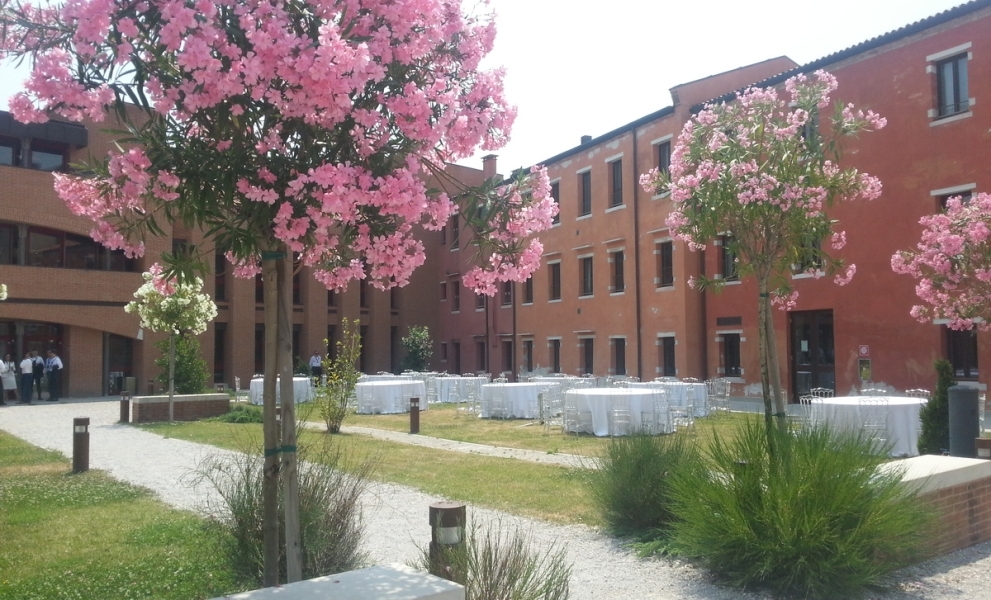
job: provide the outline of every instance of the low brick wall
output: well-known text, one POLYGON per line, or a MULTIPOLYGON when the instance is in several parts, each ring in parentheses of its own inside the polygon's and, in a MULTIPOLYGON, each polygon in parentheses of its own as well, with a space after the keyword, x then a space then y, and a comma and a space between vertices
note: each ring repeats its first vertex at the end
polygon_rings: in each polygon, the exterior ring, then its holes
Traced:
POLYGON ((926 455, 889 463, 885 466, 907 468, 903 479, 907 484, 920 486, 920 498, 931 501, 939 514, 939 538, 933 545, 934 555, 940 555, 971 546, 991 539, 991 461, 966 458, 926 455))
MULTIPOLYGON (((230 396, 224 393, 207 393, 191 395, 174 395, 173 400, 173 411, 174 419, 178 421, 191 421, 226 414, 230 409, 230 396)), ((167 394, 157 396, 144 396, 131 399, 131 421, 137 423, 143 422, 168 421, 169 417, 169 400, 167 394)))

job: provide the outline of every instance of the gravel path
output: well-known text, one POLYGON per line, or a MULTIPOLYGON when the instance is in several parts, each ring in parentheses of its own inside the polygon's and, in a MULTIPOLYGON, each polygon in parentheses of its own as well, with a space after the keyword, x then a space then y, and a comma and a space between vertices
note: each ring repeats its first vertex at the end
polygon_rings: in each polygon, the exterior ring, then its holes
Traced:
MULTIPOLYGON (((189 467, 209 455, 224 451, 207 446, 158 436, 115 423, 120 413, 115 398, 69 401, 0 407, 0 428, 35 445, 72 455, 72 418, 90 416, 91 451, 90 468, 105 470, 116 478, 151 489, 167 503, 188 510, 200 509, 213 492, 208 487, 191 485, 189 467)), ((517 525, 530 533, 537 544, 565 544, 573 567, 572 596, 575 600, 624 599, 692 600, 697 599, 763 599, 765 595, 744 593, 716 586, 705 572, 677 560, 638 559, 611 538, 582 525, 560 526, 472 506, 468 511, 474 521, 517 525)), ((409 562, 419 555, 419 547, 429 542, 430 530, 427 521, 427 506, 440 499, 403 486, 372 483, 364 500, 366 532, 364 549, 375 562, 409 562)), ((892 580, 889 591, 868 597, 889 600, 934 600, 991 599, 991 541, 903 570, 892 580)), ((523 451, 518 452, 407 435, 375 433, 375 436, 450 450, 489 454, 527 460, 571 464, 575 457, 523 451)), ((362 428, 349 428, 356 433, 362 428)))

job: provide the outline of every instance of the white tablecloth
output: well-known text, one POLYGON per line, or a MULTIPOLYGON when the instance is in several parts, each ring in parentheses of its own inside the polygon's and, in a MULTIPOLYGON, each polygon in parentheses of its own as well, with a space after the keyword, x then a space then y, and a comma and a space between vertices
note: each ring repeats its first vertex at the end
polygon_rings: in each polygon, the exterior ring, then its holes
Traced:
POLYGON ((519 383, 491 383, 482 385, 482 399, 480 415, 483 419, 489 417, 489 404, 496 389, 502 389, 511 406, 509 415, 513 418, 534 419, 539 416, 539 409, 537 399, 538 395, 549 384, 543 383, 517 382, 519 383))
MULTIPOLYGON (((884 397, 887 401, 887 417, 886 422, 888 440, 893 444, 891 456, 918 456, 918 436, 920 424, 919 412, 926 399, 899 397, 884 397)), ((844 429, 858 429, 864 422, 864 418, 861 414, 860 400, 868 398, 879 399, 876 397, 849 396, 822 399, 821 406, 817 402, 813 407, 813 413, 819 416, 831 425, 844 429)))
POLYGON ((422 381, 402 380, 392 380, 390 381, 377 381, 357 383, 355 390, 357 398, 357 412, 364 414, 389 413, 401 413, 408 412, 408 406, 405 401, 405 397, 415 397, 420 399, 420 411, 427 410, 426 391, 425 385, 422 381))
POLYGON ((695 417, 703 417, 708 415, 709 411, 706 385, 702 383, 668 382, 632 382, 627 385, 631 388, 650 388, 659 386, 666 390, 669 405, 673 407, 684 407, 688 390, 693 388, 694 392, 695 417))
MULTIPOLYGON (((580 412, 591 411, 593 432, 597 436, 609 436, 609 412, 612 399, 618 396, 627 396, 630 403, 630 431, 635 431, 642 428, 642 409, 647 408, 648 412, 653 409, 653 401, 652 394, 649 389, 627 388, 592 388, 588 389, 574 389, 564 392, 569 398, 573 398, 577 407, 580 412)), ((667 415, 663 415, 663 419, 667 420, 667 415)))
POLYGON ((468 388, 473 383, 478 386, 484 385, 488 383, 488 377, 466 377, 455 376, 451 377, 440 377, 436 378, 436 382, 438 391, 438 402, 447 402, 451 401, 451 392, 455 391, 460 400, 464 400, 467 396, 468 388))
MULTIPOLYGON (((312 401, 312 396, 311 381, 309 377, 293 377, 294 401, 296 403, 312 401)), ((263 394, 264 380, 260 378, 250 380, 249 389, 249 399, 251 403, 259 405, 263 403, 263 394)), ((279 383, 277 378, 276 391, 276 403, 281 404, 281 397, 279 383)))
POLYGON ((358 382, 363 383, 381 381, 412 381, 412 377, 408 375, 380 374, 375 374, 371 375, 360 375, 358 382))

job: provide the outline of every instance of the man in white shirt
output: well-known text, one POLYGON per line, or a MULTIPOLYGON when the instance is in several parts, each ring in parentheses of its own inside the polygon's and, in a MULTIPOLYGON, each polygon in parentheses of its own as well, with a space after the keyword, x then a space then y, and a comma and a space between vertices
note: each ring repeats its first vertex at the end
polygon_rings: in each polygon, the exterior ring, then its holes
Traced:
POLYGON ((21 375, 21 401, 25 403, 30 403, 32 398, 33 375, 34 367, 31 352, 26 352, 24 358, 19 364, 21 375))
POLYGON ((311 370, 311 377, 315 379, 318 384, 323 373, 322 363, 322 359, 319 351, 314 351, 314 352, 309 361, 309 365, 311 370))
POLYGON ((58 401, 60 397, 60 392, 61 372, 63 368, 62 362, 54 350, 49 350, 45 368, 45 372, 47 373, 48 381, 49 396, 48 401, 58 401))

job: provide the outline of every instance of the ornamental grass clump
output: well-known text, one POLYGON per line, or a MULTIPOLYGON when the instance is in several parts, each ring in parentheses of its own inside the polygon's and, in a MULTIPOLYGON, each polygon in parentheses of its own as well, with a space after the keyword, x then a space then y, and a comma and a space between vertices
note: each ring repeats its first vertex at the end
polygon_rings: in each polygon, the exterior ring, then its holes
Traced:
POLYGON ((892 571, 925 557, 934 519, 931 506, 918 498, 918 490, 901 483, 902 472, 898 469, 877 470, 887 460, 889 448, 858 433, 838 432, 825 427, 808 428, 793 434, 750 421, 734 442, 724 444, 717 436, 712 446, 710 462, 706 468, 676 472, 672 486, 673 510, 672 547, 677 553, 696 558, 731 585, 747 588, 764 588, 779 596, 818 599, 854 597, 892 571))
MULTIPOLYGON (((303 579, 352 570, 366 565, 366 556, 359 550, 363 531, 360 498, 366 487, 372 469, 370 461, 353 465, 336 445, 321 444, 317 446, 299 446, 300 458, 298 466, 303 579)), ((215 531, 223 542, 230 565, 238 575, 262 585, 263 566, 263 459, 255 454, 226 452, 209 458, 197 469, 197 476, 214 487, 220 499, 206 508, 215 531)), ((279 561, 279 581, 286 581, 286 558, 283 539, 279 561)), ((279 520, 280 536, 284 536, 284 513, 280 511, 279 520)), ((280 506, 284 503, 283 489, 280 493, 280 506)))
POLYGON ((483 529, 475 523, 467 528, 465 542, 458 546, 444 547, 432 558, 428 548, 424 548, 421 558, 414 566, 465 586, 465 600, 568 600, 570 593, 571 566, 566 559, 566 549, 554 543, 542 550, 535 550, 530 535, 516 527, 504 528, 500 522, 483 529))
POLYGON ((587 478, 592 495, 608 526, 613 533, 632 536, 643 542, 664 539, 674 517, 671 508, 671 481, 674 473, 698 464, 701 459, 696 444, 684 436, 658 436, 637 434, 614 438, 597 461, 598 469, 590 470, 587 478))

